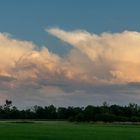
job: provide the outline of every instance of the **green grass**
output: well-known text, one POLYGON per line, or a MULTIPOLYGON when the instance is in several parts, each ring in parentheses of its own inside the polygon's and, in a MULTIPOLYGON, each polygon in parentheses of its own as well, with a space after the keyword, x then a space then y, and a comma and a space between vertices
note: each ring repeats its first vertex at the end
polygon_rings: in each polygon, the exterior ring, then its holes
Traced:
POLYGON ((140 126, 138 125, 125 125, 99 124, 95 124, 79 123, 79 124, 64 122, 56 122, 50 121, 52 122, 47 122, 23 123, 4 122, 0 122, 0 140, 140 140, 140 126))

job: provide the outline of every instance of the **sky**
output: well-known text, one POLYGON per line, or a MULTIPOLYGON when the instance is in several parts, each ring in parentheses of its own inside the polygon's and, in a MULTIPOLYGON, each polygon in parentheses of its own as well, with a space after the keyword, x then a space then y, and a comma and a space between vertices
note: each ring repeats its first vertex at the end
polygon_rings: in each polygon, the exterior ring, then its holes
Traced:
POLYGON ((21 107, 27 107, 36 105, 46 105, 53 104, 57 106, 74 106, 99 105, 106 101, 110 104, 117 104, 126 105, 131 102, 139 104, 140 96, 140 17, 139 0, 119 0, 115 1, 111 0, 58 0, 11 0, 0 0, 0 75, 0 104, 9 99, 13 101, 14 105, 21 107))

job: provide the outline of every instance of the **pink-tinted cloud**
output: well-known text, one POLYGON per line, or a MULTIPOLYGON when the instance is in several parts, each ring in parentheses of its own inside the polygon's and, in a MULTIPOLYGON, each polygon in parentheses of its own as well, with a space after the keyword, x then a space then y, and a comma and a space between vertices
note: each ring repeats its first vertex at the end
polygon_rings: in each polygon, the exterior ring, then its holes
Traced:
POLYGON ((58 28, 52 28, 47 31, 61 40, 73 46, 65 56, 61 56, 55 53, 50 52, 46 47, 40 47, 36 45, 32 42, 19 40, 13 38, 9 35, 4 33, 0 33, 0 53, 1 51, 0 60, 0 95, 5 98, 9 98, 19 103, 23 102, 25 104, 33 104, 35 100, 35 104, 48 102, 49 103, 64 104, 68 103, 70 104, 83 103, 84 101, 87 103, 99 99, 103 101, 111 98, 120 100, 131 94, 126 95, 126 91, 133 91, 138 93, 139 89, 139 85, 135 87, 136 84, 130 86, 129 83, 140 83, 140 32, 131 32, 127 31, 120 33, 102 33, 101 35, 93 34, 81 30, 71 31, 65 31, 58 28))

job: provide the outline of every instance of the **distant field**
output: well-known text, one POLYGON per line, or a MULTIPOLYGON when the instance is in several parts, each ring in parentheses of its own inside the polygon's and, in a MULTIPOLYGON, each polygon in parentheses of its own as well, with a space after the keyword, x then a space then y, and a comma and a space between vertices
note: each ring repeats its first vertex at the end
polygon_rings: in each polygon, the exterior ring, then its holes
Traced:
POLYGON ((49 122, 35 122, 27 123, 17 122, 19 123, 11 122, 0 122, 0 140, 140 140, 140 126, 138 125, 114 125, 108 124, 110 125, 104 124, 96 124, 80 123, 78 124, 66 122, 58 122, 53 121, 49 122))

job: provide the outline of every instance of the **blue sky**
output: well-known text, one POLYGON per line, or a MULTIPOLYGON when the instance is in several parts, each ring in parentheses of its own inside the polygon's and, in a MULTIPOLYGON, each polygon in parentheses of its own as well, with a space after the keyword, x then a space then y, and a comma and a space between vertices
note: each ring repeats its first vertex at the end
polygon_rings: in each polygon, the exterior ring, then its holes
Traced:
POLYGON ((54 38, 50 37, 44 30, 50 27, 59 27, 66 30, 82 29, 86 30, 90 32, 98 33, 107 32, 120 32, 126 30, 139 31, 140 16, 139 14, 140 10, 139 9, 140 1, 138 0, 107 0, 48 0, 11 0, 13 1, 5 0, 0 0, 0 31, 5 32, 11 33, 14 37, 25 40, 30 40, 41 46, 47 44, 49 49, 52 51, 60 53, 67 51, 68 48, 65 47, 58 41, 54 38), (56 46, 58 45, 62 45, 61 49, 56 46))
POLYGON ((140 61, 140 9, 140 0, 0 0, 0 74, 0 102, 7 98, 13 100, 16 105, 24 106, 28 105, 29 106, 37 104, 40 105, 53 104, 60 106, 70 105, 75 106, 82 106, 90 104, 100 104, 105 101, 107 101, 112 104, 127 104, 130 102, 134 102, 139 103, 140 97, 140 61), (6 34, 5 33, 11 34, 11 36, 6 34))

